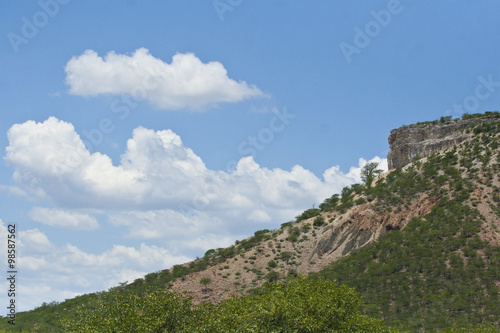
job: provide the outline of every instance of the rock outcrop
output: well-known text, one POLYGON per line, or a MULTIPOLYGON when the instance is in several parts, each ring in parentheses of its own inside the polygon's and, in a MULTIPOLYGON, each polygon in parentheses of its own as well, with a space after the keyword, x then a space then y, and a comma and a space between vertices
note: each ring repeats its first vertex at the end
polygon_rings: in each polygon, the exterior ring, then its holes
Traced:
POLYGON ((316 244, 308 260, 324 257, 330 262, 346 255, 350 250, 366 246, 377 240, 381 236, 392 230, 396 230, 403 229, 413 217, 425 215, 430 212, 436 202, 426 194, 422 194, 419 198, 413 201, 406 209, 396 213, 390 213, 386 212, 378 213, 371 209, 371 204, 368 203, 353 207, 326 228, 323 231, 318 237, 316 244))
POLYGON ((464 120, 456 120, 445 122, 435 122, 405 126, 392 130, 388 139, 390 150, 387 157, 389 170, 405 166, 413 161, 416 157, 421 158, 429 156, 435 153, 449 148, 454 146, 468 138, 472 133, 467 132, 466 129, 473 127, 483 122, 498 120, 499 116, 486 116, 464 120))

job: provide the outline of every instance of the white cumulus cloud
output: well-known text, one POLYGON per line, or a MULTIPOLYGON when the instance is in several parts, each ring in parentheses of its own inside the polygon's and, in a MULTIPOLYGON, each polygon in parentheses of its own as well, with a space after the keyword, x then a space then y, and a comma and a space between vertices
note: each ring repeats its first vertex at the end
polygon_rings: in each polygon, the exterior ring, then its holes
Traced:
MULTIPOLYGON (((345 174, 337 165, 327 169, 320 178, 298 164, 289 170, 262 167, 251 156, 241 157, 234 171, 228 172, 208 169, 196 152, 184 145, 180 137, 170 129, 157 131, 139 127, 134 130, 118 165, 113 165, 109 156, 99 153, 90 153, 71 123, 52 117, 42 122, 29 121, 11 126, 8 132, 9 143, 4 159, 13 169, 14 187, 34 200, 43 197, 44 202, 54 202, 58 208, 35 207, 28 211, 27 216, 41 223, 71 230, 92 230, 100 226, 90 212, 107 216, 108 222, 103 228, 116 229, 129 243, 145 241, 148 245, 138 243, 134 246, 112 245, 110 249, 100 253, 88 253, 73 245, 55 246, 38 228, 19 232, 24 274, 23 288, 34 291, 29 299, 22 299, 27 309, 46 300, 49 294, 56 300, 72 297, 80 293, 106 289, 126 280, 130 281, 150 272, 192 259, 208 249, 227 246, 259 229, 276 227, 335 193, 339 193, 343 187, 360 181, 361 168, 369 161, 362 159, 345 174)), ((371 160, 381 163, 381 168, 387 170, 386 160, 376 157, 371 160)), ((6 229, 0 222, 0 233, 6 229)))
MULTIPOLYGON (((191 258, 181 255, 175 255, 170 251, 160 246, 141 244, 135 247, 120 245, 114 245, 109 249, 100 253, 88 253, 71 244, 60 246, 53 244, 44 233, 37 229, 17 230, 17 245, 20 255, 17 268, 22 274, 18 287, 21 291, 18 296, 19 310, 24 311, 39 306, 42 302, 59 301, 85 293, 108 289, 126 281, 130 282, 149 273, 170 267, 175 264, 187 262, 191 258)), ((7 233, 6 225, 0 218, 0 231, 3 235, 7 233)), ((0 244, 5 245, 5 236, 0 240, 0 244)), ((5 287, 6 283, 4 281, 1 286, 5 287)))
MULTIPOLYGON (((208 169, 200 158, 189 148, 184 146, 180 137, 170 130, 155 131, 140 127, 134 130, 119 165, 114 166, 108 156, 100 153, 89 153, 71 124, 52 117, 41 123, 30 121, 12 126, 8 133, 9 142, 5 159, 14 169, 14 178, 20 187, 36 194, 42 193, 58 204, 64 211, 36 208, 29 215, 36 220, 48 224, 70 227, 91 229, 97 227, 97 222, 90 216, 68 211, 75 209, 97 209, 110 216, 116 224, 132 225, 118 222, 132 219, 144 226, 160 223, 176 228, 188 227, 199 230, 208 219, 222 224, 220 231, 247 220, 246 228, 253 229, 252 223, 272 223, 279 224, 304 208, 320 203, 327 197, 339 192, 343 187, 360 181, 360 172, 366 160, 360 158, 359 165, 344 173, 336 166, 326 169, 322 178, 298 165, 289 170, 264 168, 257 164, 251 156, 241 158, 233 172, 227 172, 208 169), (199 221, 200 213, 209 214, 199 221)), ((146 238, 154 238, 154 229, 142 230, 134 229, 135 234, 146 238)), ((376 157, 374 161, 381 162, 382 168, 386 168, 386 160, 376 157)))
POLYGON ((102 94, 126 94, 134 96, 138 100, 146 99, 158 108, 168 110, 187 108, 195 110, 202 110, 207 107, 222 102, 236 102, 251 98, 264 97, 264 93, 254 85, 250 85, 243 81, 236 81, 228 77, 227 71, 221 63, 216 61, 204 63, 192 53, 179 53, 174 55, 170 64, 152 56, 146 48, 139 48, 131 55, 118 54, 110 52, 102 58, 93 50, 86 50, 82 55, 73 57, 66 65, 66 82, 70 87, 69 92, 76 95, 91 96, 102 94))
MULTIPOLYGON (((180 137, 171 130, 155 131, 141 127, 134 129, 119 165, 113 165, 109 157, 100 153, 89 153, 71 124, 52 117, 41 123, 30 121, 12 126, 8 133, 9 145, 6 150, 5 160, 14 170, 14 178, 19 188, 38 196, 43 196, 58 205, 58 209, 34 207, 27 215, 38 222, 68 229, 92 230, 98 227, 97 220, 92 216, 81 212, 97 212, 106 216, 111 226, 125 229, 124 237, 134 241, 143 240, 160 244, 173 253, 181 253, 192 258, 211 248, 228 246, 236 239, 245 238, 256 230, 264 228, 274 228, 296 216, 314 204, 318 205, 326 198, 341 191, 343 187, 361 181, 360 173, 367 160, 360 158, 358 166, 351 167, 346 174, 336 165, 326 170, 321 177, 298 165, 289 170, 263 168, 250 156, 240 158, 234 171, 227 172, 208 169, 200 158, 190 148, 185 147, 180 137)), ((26 259, 30 267, 40 267, 45 263, 41 258, 26 259)), ((372 161, 380 162, 383 169, 387 169, 385 159, 374 157, 372 161)))

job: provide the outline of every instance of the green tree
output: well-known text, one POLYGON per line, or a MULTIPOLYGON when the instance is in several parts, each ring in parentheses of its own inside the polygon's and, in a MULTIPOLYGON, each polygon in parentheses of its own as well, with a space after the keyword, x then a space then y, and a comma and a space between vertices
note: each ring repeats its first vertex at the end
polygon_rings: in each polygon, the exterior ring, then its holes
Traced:
POLYGON ((340 199, 339 194, 334 194, 329 198, 325 199, 323 203, 320 204, 319 207, 322 211, 330 211, 336 208, 340 199))
POLYGON ((200 284, 204 285, 204 287, 203 291, 206 292, 208 291, 207 286, 207 285, 211 283, 211 279, 209 278, 203 278, 200 280, 200 284))
POLYGON ((323 226, 325 223, 324 217, 322 216, 318 216, 314 219, 313 223, 313 226, 318 227, 323 226))
POLYGON ((295 222, 299 222, 303 220, 308 219, 315 216, 319 215, 321 212, 321 210, 316 208, 312 208, 303 212, 301 215, 297 216, 295 222))
POLYGON ((268 262, 268 266, 271 268, 275 268, 277 267, 277 263, 273 260, 271 260, 268 262))
MULTIPOLYGON (((364 315, 361 310, 363 304, 354 289, 326 280, 313 280, 301 276, 283 283, 267 282, 255 295, 231 299, 218 304, 204 303, 193 307, 191 300, 175 293, 158 290, 148 292, 142 296, 121 292, 105 293, 96 301, 80 306, 76 314, 62 321, 64 332, 211 332, 215 333, 238 332, 307 332, 311 333, 330 332, 386 332, 381 321, 364 315)), ((268 280, 276 280, 280 275, 269 273, 268 280)))
POLYGON ((271 282, 273 282, 278 281, 280 277, 279 273, 275 271, 271 271, 266 275, 266 279, 271 282))
POLYGON ((452 116, 442 116, 439 121, 440 123, 444 123, 452 121, 452 116))
POLYGON ((143 296, 121 292, 104 293, 98 301, 88 304, 81 305, 77 310, 77 315, 73 317, 64 319, 62 321, 64 332, 169 332, 180 330, 181 325, 191 313, 191 300, 174 293, 158 290, 154 291, 149 291, 143 296))
POLYGON ((361 173, 361 178, 364 183, 369 187, 371 187, 371 185, 374 179, 380 175, 383 171, 379 169, 377 169, 379 165, 379 163, 375 162, 369 162, 362 168, 361 173))
POLYGON ((261 290, 255 295, 238 298, 233 298, 216 306, 209 304, 202 304, 195 309, 192 317, 197 319, 190 322, 184 329, 190 332, 307 332, 311 333, 330 332, 387 332, 381 321, 364 315, 361 310, 363 303, 353 289, 328 280, 314 280, 301 277, 282 283, 266 282, 261 290))
POLYGON ((207 257, 212 255, 216 253, 216 250, 214 249, 211 249, 207 250, 204 256, 207 257))

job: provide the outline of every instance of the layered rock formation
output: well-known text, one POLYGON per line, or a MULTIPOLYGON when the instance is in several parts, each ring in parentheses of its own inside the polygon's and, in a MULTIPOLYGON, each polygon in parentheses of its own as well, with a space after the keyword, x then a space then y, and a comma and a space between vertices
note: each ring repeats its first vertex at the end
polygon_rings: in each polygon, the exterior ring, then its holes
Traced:
POLYGON ((430 212, 436 201, 424 193, 404 210, 397 213, 391 212, 386 212, 378 213, 372 210, 371 204, 367 203, 352 208, 342 215, 321 232, 317 239, 316 246, 312 250, 309 260, 313 259, 318 260, 317 257, 326 257, 326 261, 330 262, 346 255, 350 250, 368 245, 391 230, 396 230, 403 229, 413 217, 421 216, 430 212))
POLYGON ((413 161, 416 157, 420 158, 429 156, 435 153, 452 147, 470 137, 471 133, 468 133, 465 129, 476 126, 480 123, 498 120, 499 116, 485 116, 483 117, 475 118, 464 120, 455 120, 447 122, 435 122, 405 126, 392 130, 388 139, 390 150, 387 157, 389 170, 405 166, 413 161))

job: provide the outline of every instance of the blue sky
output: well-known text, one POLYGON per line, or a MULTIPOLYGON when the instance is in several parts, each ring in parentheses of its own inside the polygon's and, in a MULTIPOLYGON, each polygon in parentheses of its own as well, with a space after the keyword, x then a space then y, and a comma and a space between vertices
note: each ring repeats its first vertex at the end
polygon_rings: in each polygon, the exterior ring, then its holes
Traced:
POLYGON ((499 1, 432 2, 428 1, 259 1, 237 0, 196 1, 90 1, 42 0, 38 1, 3 1, 0 5, 0 145, 3 157, 0 166, 0 216, 2 236, 8 223, 17 223, 19 246, 19 310, 29 310, 45 301, 60 301, 82 293, 98 291, 203 255, 207 249, 227 246, 261 228, 275 228, 349 184, 359 181, 359 169, 370 159, 385 164, 390 130, 405 124, 497 109, 500 101, 500 40, 499 1))

